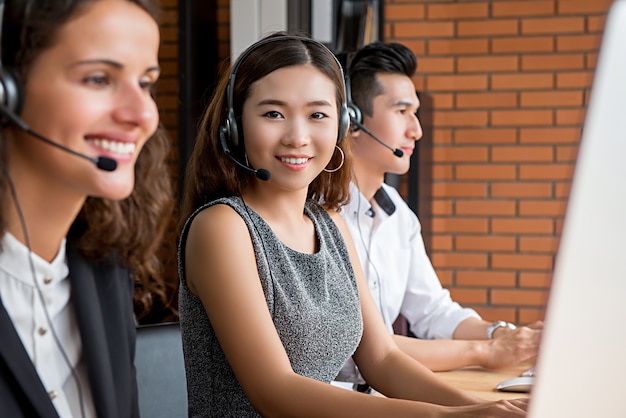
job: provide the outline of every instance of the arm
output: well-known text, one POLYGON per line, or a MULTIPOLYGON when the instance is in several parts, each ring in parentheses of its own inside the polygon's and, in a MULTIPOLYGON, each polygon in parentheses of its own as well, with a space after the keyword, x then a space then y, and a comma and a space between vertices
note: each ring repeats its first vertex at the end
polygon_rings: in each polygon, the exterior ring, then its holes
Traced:
POLYGON ((497 369, 506 367, 535 357, 538 353, 541 331, 527 327, 518 327, 518 328, 492 340, 423 340, 394 334, 394 340, 401 350, 433 371, 446 371, 472 365, 478 365, 490 369, 497 369))
MULTIPOLYGON (((418 416, 452 416, 449 411, 435 405, 371 396, 349 391, 296 374, 292 369, 288 358, 277 334, 267 307, 257 271, 254 252, 248 231, 243 221, 233 210, 220 204, 204 210, 193 222, 187 241, 186 266, 189 287, 202 301, 226 356, 237 378, 248 398, 262 416, 290 416, 309 417, 354 415, 363 417, 386 416, 407 417, 418 416), (237 263, 229 262, 233 254, 237 254, 237 263), (210 278, 204 274, 211 270, 210 278)), ((513 403, 502 402, 497 405, 502 410, 520 411, 513 403)))
POLYGON ((462 416, 473 416, 472 412, 481 410, 480 415, 489 416, 498 408, 504 408, 498 414, 506 410, 514 416, 523 416, 522 409, 526 408, 526 401, 514 401, 513 405, 487 404, 483 401, 442 381, 428 369, 404 353, 395 343, 385 325, 366 284, 350 234, 342 218, 333 217, 346 242, 356 276, 360 294, 364 327, 363 336, 354 358, 361 372, 368 382, 380 392, 389 397, 422 401, 444 405, 473 405, 463 409, 462 416))

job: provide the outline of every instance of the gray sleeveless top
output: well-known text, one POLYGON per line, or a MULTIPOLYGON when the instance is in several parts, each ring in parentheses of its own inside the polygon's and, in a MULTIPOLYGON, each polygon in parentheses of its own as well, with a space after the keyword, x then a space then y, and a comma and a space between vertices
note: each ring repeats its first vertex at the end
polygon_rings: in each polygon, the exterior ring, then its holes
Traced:
MULTIPOLYGON (((259 274, 269 311, 294 371, 298 374, 328 383, 335 378, 345 362, 355 351, 360 341, 363 325, 356 282, 346 247, 340 232, 326 211, 315 202, 308 201, 304 211, 314 223, 319 249, 315 254, 301 253, 288 248, 277 238, 268 224, 239 198, 232 197, 217 200, 202 206, 191 215, 182 231, 178 254, 180 283, 179 306, 187 382, 190 417, 259 417, 238 382, 221 348, 201 301, 190 293, 185 281, 184 258, 185 243, 190 223, 199 212, 214 204, 225 204, 231 207, 244 219, 251 236, 259 274)), ((231 262, 236 263, 238 255, 233 253, 231 262)), ((211 271, 206 273, 205 280, 211 280, 211 271)))

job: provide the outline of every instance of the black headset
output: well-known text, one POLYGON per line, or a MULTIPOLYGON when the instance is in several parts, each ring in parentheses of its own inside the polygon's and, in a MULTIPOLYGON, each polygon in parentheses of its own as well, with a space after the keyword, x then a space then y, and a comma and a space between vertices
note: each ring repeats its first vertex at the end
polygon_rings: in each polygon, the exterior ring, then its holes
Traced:
MULTIPOLYGON (((2 39, 3 22, 5 2, 4 0, 0 0, 0 103, 4 105, 9 111, 17 115, 21 113, 23 102, 22 86, 16 72, 9 68, 5 68, 2 64, 2 53, 1 49, 2 39)), ((4 122, 6 118, 2 117, 2 121, 4 122)))
POLYGON ((269 43, 273 42, 289 40, 298 40, 320 46, 326 50, 334 59, 337 64, 341 77, 344 96, 344 100, 339 111, 339 118, 337 143, 341 142, 347 135, 350 125, 350 117, 348 107, 346 100, 347 95, 342 66, 336 56, 323 44, 306 36, 289 35, 285 36, 277 36, 262 39, 249 47, 243 52, 234 65, 231 71, 226 92, 227 108, 227 114, 225 122, 220 128, 220 134, 223 138, 222 143, 223 150, 230 156, 231 155, 230 146, 236 149, 240 148, 240 131, 234 109, 234 94, 236 74, 239 68, 252 52, 258 48, 269 43))
POLYGON ((363 115, 361 110, 357 104, 353 102, 352 98, 351 89, 351 83, 350 76, 347 74, 348 70, 346 72, 346 79, 345 83, 346 87, 347 107, 351 121, 351 128, 354 132, 359 129, 359 125, 363 125, 363 115))

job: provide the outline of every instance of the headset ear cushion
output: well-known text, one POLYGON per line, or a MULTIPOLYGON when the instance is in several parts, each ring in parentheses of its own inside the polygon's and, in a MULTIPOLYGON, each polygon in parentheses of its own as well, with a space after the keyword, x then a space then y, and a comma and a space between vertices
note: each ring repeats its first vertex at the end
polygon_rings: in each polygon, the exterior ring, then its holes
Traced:
POLYGON ((363 122, 362 112, 358 106, 352 102, 350 102, 347 106, 350 120, 355 122, 351 124, 351 130, 354 131, 358 130, 358 128, 357 124, 362 124, 363 122))
POLYGON ((238 127, 236 119, 234 112, 234 109, 230 108, 228 112, 226 121, 226 125, 228 129, 228 136, 227 140, 233 145, 235 149, 239 147, 239 142, 238 127))
POLYGON ((351 125, 350 122, 350 115, 348 107, 344 104, 341 108, 340 114, 339 127, 338 138, 337 143, 341 142, 348 134, 351 125))
POLYGON ((19 116, 21 113, 23 105, 23 92, 22 85, 16 72, 9 68, 4 68, 0 66, 0 102, 10 111, 19 116))

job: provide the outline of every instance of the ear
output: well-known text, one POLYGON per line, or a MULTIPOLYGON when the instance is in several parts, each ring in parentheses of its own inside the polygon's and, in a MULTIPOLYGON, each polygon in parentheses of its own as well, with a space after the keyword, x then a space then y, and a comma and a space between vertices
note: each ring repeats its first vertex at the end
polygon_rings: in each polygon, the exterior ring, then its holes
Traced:
POLYGON ((356 139, 361 135, 362 131, 359 129, 355 130, 350 130, 350 136, 352 139, 356 139))

